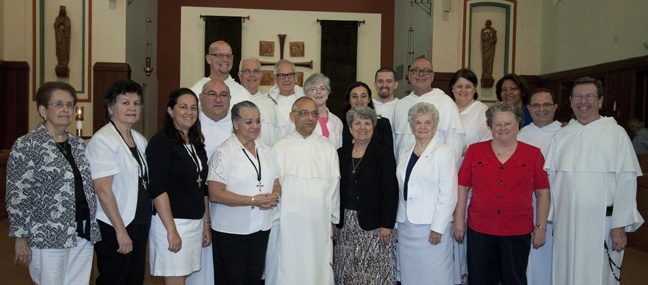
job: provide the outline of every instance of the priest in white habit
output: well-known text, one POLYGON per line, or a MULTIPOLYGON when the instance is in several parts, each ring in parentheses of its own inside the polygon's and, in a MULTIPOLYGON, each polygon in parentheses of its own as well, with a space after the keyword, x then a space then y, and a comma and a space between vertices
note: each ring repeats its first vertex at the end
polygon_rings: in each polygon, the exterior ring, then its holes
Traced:
MULTIPOLYGON (((561 129, 561 122, 554 120, 555 113, 558 107, 556 96, 551 90, 544 88, 538 88, 531 93, 530 97, 530 101, 527 107, 533 120, 533 122, 523 128, 518 135, 518 140, 534 146, 540 149, 543 156, 547 158, 547 153, 553 136, 557 131, 561 129)), ((527 270, 526 272, 528 285, 546 285, 551 284, 551 275, 553 244, 553 224, 549 223, 545 227, 546 233, 545 245, 539 248, 531 248, 529 255, 527 270)), ((537 200, 533 195, 533 206, 536 210, 537 200)))
POLYGON ((551 142, 544 168, 550 176, 552 203, 550 218, 554 225, 554 239, 552 271, 552 284, 619 284, 624 251, 627 243, 626 232, 633 232, 645 222, 638 212, 636 203, 637 177, 642 175, 638 161, 627 133, 612 117, 600 116, 599 111, 603 102, 603 87, 599 80, 588 77, 575 80, 570 98, 571 106, 576 118, 555 134, 551 142))
MULTIPOLYGON (((439 120, 436 133, 433 139, 441 143, 446 144, 452 147, 455 153, 463 153, 463 138, 465 134, 457 106, 451 98, 440 89, 431 87, 434 78, 434 74, 431 62, 424 58, 418 58, 412 64, 408 72, 408 78, 413 89, 413 91, 407 96, 398 101, 395 108, 394 114, 396 157, 397 162, 401 151, 405 150, 414 145, 415 141, 408 119, 408 112, 411 107, 420 102, 426 102, 434 105, 439 112, 439 120)), ((457 155, 457 165, 460 165, 461 156, 457 155)))
POLYGON ((290 116, 295 126, 294 131, 275 143, 274 149, 280 168, 280 180, 282 187, 282 196, 280 200, 278 218, 271 231, 268 248, 266 267, 266 285, 317 284, 321 285, 334 284, 332 261, 333 254, 332 225, 339 223, 340 212, 339 203, 339 181, 340 177, 338 159, 336 150, 326 138, 313 132, 317 122, 318 114, 315 102, 310 97, 301 97, 294 102, 290 116))

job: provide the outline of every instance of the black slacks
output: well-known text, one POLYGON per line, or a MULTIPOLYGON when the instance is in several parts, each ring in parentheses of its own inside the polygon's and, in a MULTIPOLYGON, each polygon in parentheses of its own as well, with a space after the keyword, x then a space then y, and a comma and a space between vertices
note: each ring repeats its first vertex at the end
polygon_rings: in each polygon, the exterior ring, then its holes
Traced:
POLYGON ((97 255, 97 265, 99 274, 96 280, 97 285, 109 284, 142 285, 144 279, 146 250, 150 227, 150 223, 144 224, 132 224, 127 226, 126 229, 133 244, 133 250, 129 253, 125 255, 117 252, 119 247, 116 236, 116 233, 113 227, 101 221, 98 221, 102 236, 102 240, 94 245, 94 249, 97 255))
POLYGON ((264 271, 265 265, 266 252, 270 231, 261 231, 247 235, 230 234, 219 232, 212 230, 212 246, 214 262, 213 263, 214 267, 215 285, 223 284, 230 285, 259 285, 261 279, 264 271))
POLYGON ((480 233, 468 228, 467 235, 467 250, 468 282, 471 285, 496 285, 501 283, 503 285, 527 285, 526 272, 531 243, 531 234, 512 236, 497 236, 480 233))

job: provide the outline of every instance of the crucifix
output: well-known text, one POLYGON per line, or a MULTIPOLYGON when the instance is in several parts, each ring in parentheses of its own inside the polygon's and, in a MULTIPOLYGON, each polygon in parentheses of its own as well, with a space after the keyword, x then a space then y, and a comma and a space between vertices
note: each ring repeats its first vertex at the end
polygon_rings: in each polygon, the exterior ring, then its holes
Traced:
MULTIPOLYGON (((280 55, 280 60, 284 59, 284 50, 286 34, 278 34, 279 39, 280 55)), ((302 62, 294 62, 292 63, 296 66, 305 67, 312 69, 313 67, 313 61, 311 60, 312 61, 302 62)), ((261 65, 264 66, 275 65, 276 63, 277 62, 265 61, 260 61, 261 65)))
POLYGON ((264 185, 260 182, 262 181, 258 181, 258 183, 256 187, 258 188, 259 192, 261 192, 264 185))
POLYGON ((198 188, 201 188, 201 184, 202 180, 200 176, 200 174, 198 174, 198 179, 196 180, 198 185, 198 188))

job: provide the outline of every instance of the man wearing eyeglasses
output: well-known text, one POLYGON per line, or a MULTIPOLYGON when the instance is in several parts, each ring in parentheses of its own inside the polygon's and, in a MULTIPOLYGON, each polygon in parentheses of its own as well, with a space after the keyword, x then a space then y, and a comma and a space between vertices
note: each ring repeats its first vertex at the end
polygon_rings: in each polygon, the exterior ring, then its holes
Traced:
MULTIPOLYGON (((231 98, 228 86, 222 81, 218 79, 206 80, 198 93, 200 105, 199 116, 201 126, 201 130, 205 138, 205 149, 207 153, 207 158, 211 161, 212 155, 217 147, 230 137, 232 133, 232 124, 230 114, 230 104, 231 98)), ((214 284, 215 280, 213 264, 213 251, 211 243, 206 247, 202 247, 201 264, 201 270, 195 272, 187 276, 186 285, 210 284, 214 284)), ((218 218, 212 215, 216 211, 210 210, 211 215, 210 220, 214 220, 218 218)))
POLYGON ((245 90, 241 85, 234 80, 230 74, 234 61, 234 57, 231 46, 226 41, 216 41, 209 46, 209 51, 205 58, 210 67, 210 75, 201 79, 190 88, 197 96, 202 90, 202 88, 208 80, 217 79, 223 81, 228 87, 230 91, 231 101, 230 108, 237 103, 250 99, 245 90))
POLYGON ((291 128, 286 127, 290 122, 290 115, 292 104, 299 98, 304 96, 304 92, 303 89, 295 84, 295 66, 291 61, 284 59, 279 61, 274 65, 275 80, 275 84, 269 91, 267 95, 275 104, 277 112, 277 124, 284 133, 291 128))
MULTIPOLYGON (((433 138, 439 142, 451 146, 454 150, 456 154, 461 154, 463 149, 463 142, 464 132, 458 109, 452 99, 440 89, 431 87, 434 78, 434 74, 431 62, 424 58, 418 58, 411 65, 408 72, 408 77, 413 91, 407 96, 403 98, 397 103, 394 115, 394 131, 396 135, 397 159, 403 153, 400 153, 415 144, 415 140, 408 119, 408 115, 409 109, 417 103, 421 102, 425 102, 433 104, 439 112, 439 120, 436 133, 433 138)), ((461 155, 455 155, 459 166, 460 165, 461 155)))
MULTIPOLYGON (((558 107, 555 94, 551 90, 544 88, 538 88, 531 93, 530 97, 530 101, 527 107, 529 109, 533 122, 520 130, 518 137, 519 141, 532 145, 540 149, 544 157, 546 157, 552 137, 561 127, 561 123, 553 118, 558 107)), ((527 272, 526 272, 528 284, 532 285, 551 284, 551 267, 553 239, 553 225, 549 223, 545 227, 546 235, 545 245, 537 249, 531 248, 528 260, 527 272)), ((536 204, 536 197, 533 195, 533 205, 535 210, 536 204)))
POLYGON ((637 187, 637 176, 643 175, 629 138, 624 129, 618 125, 614 118, 601 116, 599 112, 604 100, 603 87, 599 80, 585 76, 574 82, 570 98, 571 107, 576 118, 554 135, 551 142, 544 166, 550 177, 552 207, 549 217, 554 227, 554 240, 552 264, 552 284, 619 284, 623 255, 627 243, 626 232, 634 232, 644 221, 637 209, 636 197, 637 187))
POLYGON ((309 97, 303 97, 296 100, 291 108, 290 117, 295 126, 294 130, 275 143, 273 148, 280 167, 280 178, 282 189, 281 205, 277 220, 270 233, 266 263, 266 285, 284 284, 334 284, 332 262, 333 255, 332 224, 339 223, 340 211, 339 181, 340 177, 337 151, 328 139, 314 132, 318 119, 318 111, 314 100, 309 97))
POLYGON ((258 88, 260 84, 262 72, 260 62, 254 57, 241 60, 239 67, 239 77, 243 86, 247 91, 251 102, 253 102, 259 108, 261 119, 261 132, 259 138, 260 140, 269 146, 272 146, 276 140, 280 139, 277 128, 277 119, 275 105, 266 95, 261 93, 258 88))

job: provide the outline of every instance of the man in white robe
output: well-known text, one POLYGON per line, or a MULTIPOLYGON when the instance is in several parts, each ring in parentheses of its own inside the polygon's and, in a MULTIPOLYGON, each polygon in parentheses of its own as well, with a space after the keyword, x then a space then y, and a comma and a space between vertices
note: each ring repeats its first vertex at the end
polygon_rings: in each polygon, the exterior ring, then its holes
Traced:
POLYGON ((554 225, 554 244, 552 270, 552 284, 619 284, 623 255, 627 243, 626 232, 634 232, 644 221, 637 209, 636 199, 637 179, 642 173, 634 150, 627 134, 616 122, 613 118, 600 116, 599 111, 603 101, 603 89, 601 81, 588 77, 575 80, 570 98, 571 107, 576 117, 554 135, 551 142, 544 167, 550 175, 552 202, 550 217, 554 225))
MULTIPOLYGON (((533 91, 530 97, 530 102, 527 106, 533 119, 532 123, 524 127, 518 134, 518 140, 529 144, 539 148, 546 158, 552 136, 561 128, 561 123, 554 120, 555 113, 558 107, 555 95, 550 89, 541 88, 533 91)), ((529 285, 546 285, 551 284, 551 269, 553 245, 553 224, 547 223, 546 230, 546 238, 544 246, 534 249, 532 246, 530 251, 526 275, 527 275, 527 281, 529 285)), ((536 208, 537 199, 534 194, 533 199, 534 209, 536 208)), ((534 221, 536 219, 534 211, 534 221)))
POLYGON ((226 41, 216 41, 209 46, 209 53, 205 55, 205 58, 210 67, 210 75, 199 80, 190 88, 197 96, 200 93, 205 83, 213 79, 217 79, 223 81, 229 87, 231 99, 230 109, 235 104, 249 99, 248 94, 244 88, 231 77, 230 73, 234 60, 231 47, 226 41))
POLYGON ((295 84, 295 65, 290 60, 282 59, 276 63, 274 67, 275 79, 275 84, 268 92, 268 97, 275 104, 277 115, 277 124, 282 136, 290 132, 293 128, 289 129, 286 126, 290 125, 290 114, 293 103, 299 98, 304 96, 304 91, 302 88, 295 84))
MULTIPOLYGON (((205 148, 208 160, 211 161, 211 158, 216 148, 231 136, 233 127, 230 116, 230 98, 228 86, 222 80, 214 79, 206 82, 198 93, 200 104, 199 118, 201 123, 201 130, 205 138, 205 148)), ((213 252, 212 245, 202 248, 201 265, 201 270, 194 272, 187 277, 186 282, 187 285, 205 285, 214 284, 215 280, 213 264, 213 252)), ((211 203, 205 207, 210 207, 210 221, 217 218, 211 213, 216 213, 211 209, 215 206, 211 203)))
POLYGON ((394 113, 397 102, 398 103, 399 99, 395 97, 395 91, 398 87, 398 82, 395 78, 395 72, 392 68, 384 67, 376 71, 374 84, 378 97, 372 99, 377 114, 384 118, 390 119, 389 120, 393 131, 395 127, 394 120, 394 113))
POLYGON ((241 60, 239 68, 239 77, 243 86, 249 94, 249 99, 258 107, 261 118, 261 132, 259 136, 259 140, 271 147, 280 138, 277 129, 277 120, 276 109, 273 101, 264 94, 259 91, 259 86, 261 78, 261 66, 259 60, 255 58, 249 58, 241 60))
POLYGON ((314 100, 308 97, 303 97, 294 102, 290 116, 295 125, 295 131, 275 143, 274 148, 280 168, 280 180, 282 187, 282 195, 279 206, 278 223, 272 228, 269 241, 266 268, 266 285, 334 284, 332 264, 333 260, 332 225, 339 223, 340 212, 339 201, 339 181, 340 177, 337 152, 326 138, 313 132, 317 122, 317 110, 314 100))
MULTIPOLYGON (((439 112, 439 122, 437 126, 437 131, 433 139, 441 143, 451 146, 456 153, 461 154, 463 149, 463 142, 464 132, 457 106, 451 98, 441 90, 436 88, 430 87, 433 81, 434 75, 431 62, 424 58, 418 58, 411 65, 408 73, 413 91, 407 96, 398 101, 394 114, 395 127, 394 131, 396 135, 397 161, 402 151, 416 143, 408 121, 408 112, 411 107, 417 103, 421 102, 425 102, 433 104, 439 112)), ((460 164, 461 156, 457 155, 457 163, 460 164)))

